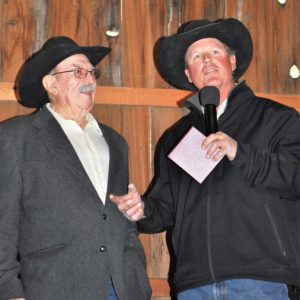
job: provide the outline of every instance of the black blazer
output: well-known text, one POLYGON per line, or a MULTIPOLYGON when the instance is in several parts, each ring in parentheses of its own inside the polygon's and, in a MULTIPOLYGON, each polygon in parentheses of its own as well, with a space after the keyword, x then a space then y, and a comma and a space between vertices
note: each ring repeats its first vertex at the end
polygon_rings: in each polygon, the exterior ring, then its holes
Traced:
MULTIPOLYGON (((0 289, 0 299, 24 297, 28 300, 91 299, 107 299, 109 281, 111 276, 119 299, 150 299, 151 291, 145 268, 145 255, 138 237, 135 223, 128 221, 107 197, 105 206, 101 201, 83 167, 75 151, 58 123, 45 106, 35 114, 14 119, 0 125, 0 289)), ((99 124, 109 147, 110 155, 108 188, 107 193, 123 194, 127 192, 128 178, 128 148, 125 139, 109 127, 99 124)))

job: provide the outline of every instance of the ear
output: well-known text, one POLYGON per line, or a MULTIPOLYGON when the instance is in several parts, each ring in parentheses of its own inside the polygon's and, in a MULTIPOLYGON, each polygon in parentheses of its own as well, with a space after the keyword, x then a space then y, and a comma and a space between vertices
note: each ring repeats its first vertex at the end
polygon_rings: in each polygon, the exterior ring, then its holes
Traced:
POLYGON ((230 55, 230 60, 231 64, 232 72, 236 70, 236 56, 234 55, 230 55))
POLYGON ((189 68, 185 68, 185 73, 187 77, 189 82, 192 83, 191 77, 188 69, 189 68))
POLYGON ((45 75, 42 80, 43 87, 45 88, 48 93, 53 94, 57 94, 57 82, 54 76, 50 75, 45 75))

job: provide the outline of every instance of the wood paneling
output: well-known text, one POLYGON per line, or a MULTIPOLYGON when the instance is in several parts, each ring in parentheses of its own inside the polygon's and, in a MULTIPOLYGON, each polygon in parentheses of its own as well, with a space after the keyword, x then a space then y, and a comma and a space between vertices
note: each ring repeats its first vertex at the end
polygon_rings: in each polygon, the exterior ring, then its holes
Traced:
POLYGON ((296 0, 290 0, 284 5, 280 5, 278 1, 242 0, 173 0, 169 1, 161 0, 152 1, 148 0, 132 1, 110 0, 2 0, 0 12, 1 29, 0 34, 0 80, 5 81, 13 81, 21 65, 30 54, 40 48, 47 38, 56 35, 67 35, 76 40, 79 44, 90 45, 98 44, 112 47, 113 52, 100 63, 102 78, 97 82, 101 85, 155 88, 168 88, 169 86, 160 76, 153 63, 153 48, 160 37, 176 33, 178 26, 191 19, 204 18, 212 20, 227 17, 236 17, 247 25, 252 35, 254 42, 254 55, 252 63, 244 77, 253 89, 260 92, 277 93, 299 93, 300 88, 299 79, 290 79, 289 74, 289 69, 295 62, 300 68, 300 39, 298 34, 300 25, 298 16, 300 11, 300 2, 296 0), (115 32, 116 36, 109 35, 108 32, 115 32))
POLYGON ((48 36, 66 35, 72 38, 80 45, 100 45, 113 48, 113 52, 102 60, 99 66, 101 69, 101 77, 97 82, 102 85, 113 85, 118 86, 122 85, 122 64, 121 59, 122 53, 121 38, 120 34, 112 39, 106 32, 110 31, 121 32, 121 9, 119 0, 54 0, 49 2, 48 13, 49 23, 48 36))
POLYGON ((300 67, 300 39, 298 34, 300 27, 300 22, 297 16, 300 12, 300 1, 289 1, 284 5, 280 5, 278 1, 243 1, 239 8, 241 19, 249 29, 252 35, 254 46, 254 55, 252 63, 245 77, 252 88, 259 92, 276 93, 300 93, 300 80, 290 79, 289 72, 290 67, 295 63, 300 67))
POLYGON ((157 9, 154 9, 153 5, 153 1, 123 1, 123 18, 122 27, 124 31, 122 32, 123 38, 123 86, 146 87, 153 87, 154 75, 156 72, 153 60, 153 51, 154 41, 158 38, 157 34, 159 34, 156 29, 161 29, 159 26, 164 18, 152 18, 152 14, 166 11, 165 10, 165 6, 162 6, 163 1, 157 1, 157 9))
MULTIPOLYGON (((170 89, 156 89, 138 88, 116 87, 111 87, 97 86, 95 101, 96 104, 101 104, 139 106, 144 106, 159 107, 160 109, 163 107, 182 107, 183 101, 194 94, 189 91, 170 89)), ((272 99, 276 101, 295 108, 300 112, 300 94, 276 94, 255 92, 258 96, 272 99)), ((0 101, 11 101, 15 102, 17 98, 14 91, 14 83, 10 82, 0 82, 0 101)), ((115 116, 120 123, 122 119, 121 112, 115 116)), ((104 113, 104 118, 108 118, 104 113)))
POLYGON ((33 9, 33 0, 23 1, 2 1, 0 3, 0 22, 1 26, 0 35, 0 81, 14 81, 19 70, 25 59, 32 53, 33 43, 33 36, 35 35, 35 31, 33 9))

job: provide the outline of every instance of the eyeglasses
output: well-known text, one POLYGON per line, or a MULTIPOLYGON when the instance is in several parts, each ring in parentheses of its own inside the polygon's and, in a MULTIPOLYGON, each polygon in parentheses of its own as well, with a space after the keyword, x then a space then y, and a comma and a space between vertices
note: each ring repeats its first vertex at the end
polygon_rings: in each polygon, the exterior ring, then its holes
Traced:
POLYGON ((73 72, 75 77, 78 78, 82 79, 87 77, 87 75, 89 72, 94 79, 98 79, 100 76, 100 70, 98 69, 87 70, 87 69, 79 67, 73 69, 72 70, 64 71, 53 73, 50 75, 55 75, 63 73, 73 72))

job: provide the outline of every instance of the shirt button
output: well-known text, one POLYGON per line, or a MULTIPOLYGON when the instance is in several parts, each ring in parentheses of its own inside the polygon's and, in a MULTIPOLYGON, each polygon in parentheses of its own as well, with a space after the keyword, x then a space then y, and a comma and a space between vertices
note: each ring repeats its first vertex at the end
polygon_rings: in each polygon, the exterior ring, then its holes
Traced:
POLYGON ((105 246, 101 246, 100 248, 100 252, 105 252, 106 251, 106 247, 105 246))
POLYGON ((102 215, 103 220, 106 220, 107 219, 107 215, 105 214, 102 215))

